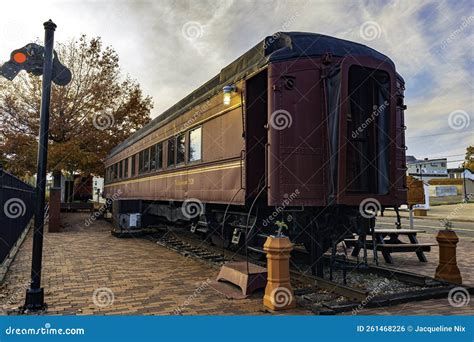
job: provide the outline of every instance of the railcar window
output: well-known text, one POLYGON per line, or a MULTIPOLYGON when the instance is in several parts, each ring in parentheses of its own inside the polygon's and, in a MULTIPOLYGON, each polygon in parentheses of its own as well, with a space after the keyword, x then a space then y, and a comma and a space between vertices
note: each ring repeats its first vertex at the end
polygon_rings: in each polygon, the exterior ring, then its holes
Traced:
POLYGON ((149 167, 150 165, 150 153, 149 149, 146 149, 144 152, 144 168, 143 172, 147 172, 151 169, 149 167))
POLYGON ((123 176, 123 161, 120 161, 119 164, 119 178, 122 178, 123 176))
POLYGON ((137 156, 136 154, 131 157, 131 177, 135 176, 136 172, 136 160, 137 156))
POLYGON ((124 178, 128 178, 128 170, 129 162, 128 164, 129 159, 127 157, 124 161, 124 178))
POLYGON ((173 137, 168 140, 167 162, 167 166, 170 167, 170 166, 174 166, 175 162, 174 157, 175 159, 175 138, 173 137))
POLYGON ((143 173, 144 165, 144 151, 140 151, 139 154, 139 174, 142 174, 143 173))
POLYGON ((162 169, 163 165, 162 166, 163 159, 163 155, 162 151, 163 149, 163 145, 164 144, 160 143, 156 145, 156 163, 157 169, 162 169))
POLYGON ((176 164, 181 164, 185 162, 185 145, 186 147, 185 140, 185 133, 181 134, 176 137, 177 145, 176 160, 176 164))
POLYGON ((114 166, 114 179, 117 179, 118 173, 118 163, 115 163, 114 166))
POLYGON ((150 171, 152 171, 156 170, 156 146, 154 145, 150 147, 150 171))
POLYGON ((201 127, 200 127, 190 131, 189 136, 189 162, 193 162, 196 161, 201 160, 202 148, 202 144, 201 127))

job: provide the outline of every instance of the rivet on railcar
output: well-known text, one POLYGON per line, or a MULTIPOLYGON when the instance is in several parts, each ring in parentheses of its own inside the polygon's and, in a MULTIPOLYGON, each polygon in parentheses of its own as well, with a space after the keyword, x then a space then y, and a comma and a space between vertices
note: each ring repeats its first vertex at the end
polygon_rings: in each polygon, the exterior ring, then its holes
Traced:
POLYGON ((289 236, 293 243, 310 254, 313 273, 323 276, 324 254, 353 234, 364 236, 373 232, 377 212, 389 207, 397 209, 406 202, 404 116, 404 80, 396 71, 394 63, 385 55, 365 45, 315 33, 279 32, 266 38, 225 68, 217 75, 114 148, 105 160, 106 177, 105 196, 110 198, 119 193, 111 203, 115 229, 125 232, 165 223, 188 227, 193 232, 219 246, 257 258, 264 256, 262 247, 267 236, 281 234, 289 236), (130 215, 140 215, 140 220, 133 219, 131 224, 130 215), (127 172, 119 172, 126 164, 127 172))

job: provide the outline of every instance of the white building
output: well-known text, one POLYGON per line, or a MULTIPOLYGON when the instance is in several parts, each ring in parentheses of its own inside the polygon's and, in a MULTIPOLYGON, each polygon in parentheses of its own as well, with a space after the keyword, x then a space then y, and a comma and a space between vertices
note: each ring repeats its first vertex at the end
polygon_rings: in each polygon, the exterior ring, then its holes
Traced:
POLYGON ((93 196, 93 200, 96 201, 98 197, 100 202, 101 200, 102 202, 102 194, 104 190, 104 178, 94 176, 92 181, 93 183, 93 192, 92 190, 93 196))
MULTIPOLYGON (((81 175, 76 175, 72 176, 63 174, 61 176, 61 203, 69 202, 73 202, 77 200, 90 200, 97 201, 99 195, 99 202, 105 201, 102 198, 102 193, 104 190, 104 178, 100 177, 93 176, 82 178, 83 183, 78 186, 78 182, 77 178, 81 175), (79 196, 77 193, 74 192, 79 192, 79 196), (76 198, 80 196, 80 199, 76 198)), ((47 173, 47 192, 53 185, 53 177, 52 173, 47 173)))
POLYGON ((412 156, 407 156, 407 172, 410 176, 427 181, 434 178, 448 178, 447 163, 447 159, 445 158, 430 159, 426 158, 423 160, 418 160, 412 156))

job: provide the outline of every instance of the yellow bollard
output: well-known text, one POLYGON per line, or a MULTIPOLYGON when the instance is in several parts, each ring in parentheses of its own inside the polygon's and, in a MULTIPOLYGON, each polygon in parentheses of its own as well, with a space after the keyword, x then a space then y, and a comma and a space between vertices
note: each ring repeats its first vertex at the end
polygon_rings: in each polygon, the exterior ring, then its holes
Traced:
POLYGON ((452 230, 445 229, 447 230, 440 230, 437 235, 436 239, 439 245, 439 264, 436 270, 435 277, 436 279, 443 280, 453 283, 462 284, 462 277, 459 269, 457 265, 456 254, 456 246, 459 240, 455 232, 452 230))
POLYGON ((275 237, 269 236, 264 245, 264 250, 267 254, 267 265, 268 273, 267 284, 265 290, 264 305, 270 309, 276 311, 290 309, 297 307, 290 281, 289 263, 290 253, 293 248, 293 246, 288 237, 275 237))

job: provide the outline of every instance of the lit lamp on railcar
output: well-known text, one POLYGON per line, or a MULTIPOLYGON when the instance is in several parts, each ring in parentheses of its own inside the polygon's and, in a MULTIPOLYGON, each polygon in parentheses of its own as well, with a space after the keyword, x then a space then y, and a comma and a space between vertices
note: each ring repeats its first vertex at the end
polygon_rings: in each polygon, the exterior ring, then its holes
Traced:
POLYGON ((235 85, 228 85, 223 87, 223 101, 224 105, 230 105, 231 101, 231 93, 237 91, 237 89, 235 85))

